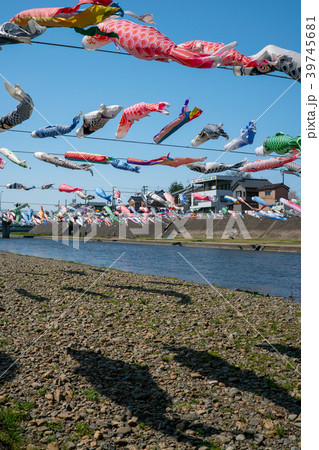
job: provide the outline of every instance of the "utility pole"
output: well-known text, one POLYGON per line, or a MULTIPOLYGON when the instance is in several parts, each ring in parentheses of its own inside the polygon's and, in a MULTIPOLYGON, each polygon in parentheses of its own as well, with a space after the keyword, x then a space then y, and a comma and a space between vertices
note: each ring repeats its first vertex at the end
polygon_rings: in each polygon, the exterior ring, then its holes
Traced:
POLYGON ((115 188, 116 187, 112 186, 112 211, 115 210, 115 188))
POLYGON ((2 202, 1 204, 2 199, 2 195, 3 191, 0 191, 0 213, 2 210, 2 202))

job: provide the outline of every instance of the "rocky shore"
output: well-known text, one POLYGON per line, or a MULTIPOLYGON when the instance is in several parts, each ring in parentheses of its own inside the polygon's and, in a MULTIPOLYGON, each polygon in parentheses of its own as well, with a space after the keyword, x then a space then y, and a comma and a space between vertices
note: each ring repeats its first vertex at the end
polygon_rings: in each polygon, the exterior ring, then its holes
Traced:
POLYGON ((0 449, 54 450, 81 449, 216 449, 280 449, 299 450, 300 444, 300 305, 286 299, 206 286, 174 279, 141 275, 71 263, 0 252, 0 449))

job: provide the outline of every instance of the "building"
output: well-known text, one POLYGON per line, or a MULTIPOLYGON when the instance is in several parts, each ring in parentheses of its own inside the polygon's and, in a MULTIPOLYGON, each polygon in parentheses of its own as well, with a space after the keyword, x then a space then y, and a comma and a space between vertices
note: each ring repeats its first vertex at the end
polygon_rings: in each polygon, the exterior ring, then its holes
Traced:
MULTIPOLYGON (((259 196, 259 190, 264 186, 272 184, 266 179, 244 178, 236 181, 232 186, 232 191, 231 195, 236 198, 240 197, 242 198, 253 207, 256 208, 258 207, 258 204, 252 201, 252 197, 259 196)), ((241 209, 248 209, 250 208, 242 203, 241 209)))
POLYGON ((204 195, 210 197, 214 201, 202 201, 194 200, 193 196, 191 196, 191 205, 190 210, 196 212, 219 212, 223 207, 231 205, 232 203, 224 199, 224 195, 232 196, 232 185, 237 178, 231 176, 223 175, 217 174, 219 175, 204 176, 198 179, 192 180, 192 192, 199 192, 204 195))
MULTIPOLYGON (((252 201, 252 197, 257 196, 264 200, 269 204, 272 204, 280 201, 280 198, 284 198, 288 199, 288 195, 290 188, 283 183, 272 184, 266 179, 258 179, 248 178, 238 180, 232 187, 233 197, 237 198, 241 197, 254 208, 258 208, 259 207, 257 203, 252 201)), ((245 210, 250 208, 242 203, 241 205, 241 209, 245 210)))
POLYGON ((104 210, 104 206, 108 205, 107 204, 107 202, 95 202, 89 201, 91 202, 87 202, 86 205, 94 208, 95 211, 102 211, 104 210))
POLYGON ((280 198, 283 198, 288 199, 288 196, 290 188, 283 183, 273 184, 269 183, 259 188, 258 195, 258 196, 264 200, 269 204, 275 203, 280 201, 280 198))
POLYGON ((128 205, 134 207, 137 212, 140 208, 145 206, 143 199, 141 195, 136 194, 136 195, 131 196, 128 200, 128 205))

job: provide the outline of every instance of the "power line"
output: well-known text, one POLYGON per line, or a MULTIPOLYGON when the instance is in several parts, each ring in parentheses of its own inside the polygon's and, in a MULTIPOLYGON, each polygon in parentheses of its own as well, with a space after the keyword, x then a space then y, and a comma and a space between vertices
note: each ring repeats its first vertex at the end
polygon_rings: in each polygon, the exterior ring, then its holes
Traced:
MULTIPOLYGON (((28 202, 28 204, 37 205, 44 206, 42 205, 47 206, 53 206, 57 207, 60 205, 56 204, 46 203, 41 202, 43 203, 38 203, 31 201, 33 202, 28 202)), ((3 201, 0 203, 11 204, 18 203, 14 201, 8 202, 10 201, 3 201)))
MULTIPOLYGON (((53 43, 37 41, 34 41, 31 43, 36 44, 52 46, 68 48, 75 49, 83 50, 87 51, 84 47, 72 45, 64 44, 53 43)), ((126 56, 134 56, 129 53, 125 52, 114 51, 108 50, 96 49, 95 52, 107 53, 126 56)), ((260 74, 262 75, 271 77, 280 78, 291 80, 293 80, 289 77, 285 76, 266 73, 264 74, 260 74)), ((229 70, 233 70, 232 67, 222 66, 220 66, 216 68, 218 69, 229 70)))

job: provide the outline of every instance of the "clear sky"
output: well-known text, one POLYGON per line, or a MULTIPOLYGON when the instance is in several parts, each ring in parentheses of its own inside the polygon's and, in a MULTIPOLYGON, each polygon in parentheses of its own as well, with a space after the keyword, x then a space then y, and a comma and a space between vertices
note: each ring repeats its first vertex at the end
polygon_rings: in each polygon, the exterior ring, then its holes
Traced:
MULTIPOLYGON (((232 139, 239 135, 239 130, 261 114, 295 81, 265 76, 247 77, 235 77, 232 72, 220 69, 192 69, 173 62, 167 63, 140 60, 130 56, 48 46, 35 44, 4 45, 0 54, 0 116, 12 111, 17 103, 7 92, 2 82, 5 78, 12 84, 18 83, 33 99, 36 108, 30 119, 13 129, 31 131, 49 124, 70 124, 73 118, 80 110, 85 113, 98 109, 101 103, 108 105, 119 104, 125 108, 136 103, 165 101, 170 103, 170 116, 154 113, 134 124, 125 139, 152 143, 154 136, 169 122, 177 117, 186 98, 190 97, 190 109, 197 105, 204 113, 167 139, 164 143, 188 146, 207 123, 224 123, 224 129, 232 139)), ((153 13, 157 28, 177 44, 195 39, 228 43, 237 40, 237 50, 247 55, 255 54, 266 45, 270 44, 300 52, 300 2, 295 0, 273 0, 244 3, 233 0, 225 2, 178 0, 165 0, 150 2, 146 0, 120 0, 120 6, 125 10, 131 10, 138 14, 153 13)), ((157 158, 170 152, 172 156, 207 157, 207 161, 215 161, 222 153, 197 149, 183 149, 160 146, 72 138, 34 139, 28 134, 9 131, 0 135, 0 147, 9 148, 30 165, 32 170, 22 168, 8 161, 4 169, 0 171, 0 185, 17 182, 27 186, 54 183, 56 188, 63 183, 91 190, 98 186, 109 192, 112 185, 126 193, 126 198, 146 185, 151 190, 159 188, 167 189, 172 181, 177 180, 186 185, 199 175, 185 167, 174 168, 162 166, 142 167, 139 174, 117 170, 110 166, 96 165, 93 177, 87 172, 56 168, 22 152, 64 153, 73 149, 116 157, 157 158)), ((254 144, 239 150, 252 153, 246 157, 251 161, 255 160, 254 149, 262 144, 265 138, 281 131, 294 136, 300 133, 300 83, 296 83, 258 122, 254 144)), ((70 202, 74 195, 51 190, 14 191, 1 187, 2 195, 2 208, 12 207, 13 202, 27 202, 36 208, 41 204, 56 204, 58 200, 70 202)), ((78 0, 2 0, 0 23, 5 22, 21 11, 29 8, 74 6, 78 0)), ((82 37, 71 29, 53 28, 46 31, 37 41, 81 46, 82 37)), ((122 113, 92 136, 113 139, 122 113)), ((282 181, 282 174, 278 170, 260 172, 253 177, 266 178, 275 183, 282 181)), ((224 155, 219 161, 232 164, 245 156, 234 151, 224 155)), ((300 179, 292 175, 286 175, 285 183, 300 194, 300 179)), ((222 150, 227 140, 221 139, 205 143, 204 147, 222 150)), ((116 51, 114 44, 110 44, 102 49, 116 51)))

